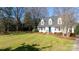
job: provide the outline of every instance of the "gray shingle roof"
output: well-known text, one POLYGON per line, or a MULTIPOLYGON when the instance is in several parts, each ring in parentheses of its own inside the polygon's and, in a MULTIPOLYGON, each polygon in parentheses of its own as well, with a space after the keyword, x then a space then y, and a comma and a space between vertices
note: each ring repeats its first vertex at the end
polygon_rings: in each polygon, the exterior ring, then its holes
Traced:
POLYGON ((57 21, 58 17, 54 16, 52 17, 49 17, 43 18, 44 22, 44 25, 41 25, 41 22, 39 23, 37 27, 48 27, 52 26, 56 27, 60 26, 57 24, 57 21), (52 19, 52 25, 49 25, 48 22, 50 18, 52 19))

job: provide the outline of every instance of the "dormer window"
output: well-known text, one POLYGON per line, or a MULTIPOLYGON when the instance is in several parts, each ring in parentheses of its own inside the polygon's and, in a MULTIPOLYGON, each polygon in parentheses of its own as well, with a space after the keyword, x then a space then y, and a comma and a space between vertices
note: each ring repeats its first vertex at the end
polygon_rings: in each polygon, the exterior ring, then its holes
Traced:
POLYGON ((62 19, 60 18, 58 18, 58 24, 62 24, 62 19))
POLYGON ((44 20, 42 18, 41 23, 41 25, 44 25, 44 20))
POLYGON ((50 18, 48 22, 49 25, 52 25, 52 19, 50 18))

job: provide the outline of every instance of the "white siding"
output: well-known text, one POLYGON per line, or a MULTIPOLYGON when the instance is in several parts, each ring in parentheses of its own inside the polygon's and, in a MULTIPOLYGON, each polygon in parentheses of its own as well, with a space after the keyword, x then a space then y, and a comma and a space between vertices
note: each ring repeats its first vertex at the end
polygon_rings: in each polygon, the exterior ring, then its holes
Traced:
POLYGON ((74 26, 72 29, 72 33, 74 33, 74 26))
POLYGON ((70 28, 68 28, 68 32, 70 32, 70 28))
MULTIPOLYGON (((45 27, 45 28, 40 29, 42 28, 37 29, 39 30, 39 32, 43 32, 44 33, 49 32, 49 27, 45 27)), ((62 30, 59 31, 59 29, 54 27, 51 27, 51 32, 53 33, 58 32, 62 32, 62 30)))
POLYGON ((38 28, 38 31, 41 32, 45 33, 46 31, 46 29, 44 28, 38 28))
POLYGON ((49 28, 47 27, 45 27, 45 31, 48 32, 49 32, 49 28))
POLYGON ((64 27, 63 32, 65 35, 66 31, 66 27, 64 27))
POLYGON ((42 32, 40 28, 39 32, 42 32))
POLYGON ((55 32, 59 33, 62 32, 62 29, 59 30, 59 28, 55 28, 55 32))
POLYGON ((38 28, 38 31, 41 32, 41 28, 38 28))
POLYGON ((43 29, 42 27, 42 32, 45 33, 46 32, 44 27, 43 29))
POLYGON ((55 28, 55 32, 59 32, 59 29, 57 28, 55 28))
POLYGON ((53 27, 51 27, 51 32, 54 33, 55 32, 55 28, 53 27))

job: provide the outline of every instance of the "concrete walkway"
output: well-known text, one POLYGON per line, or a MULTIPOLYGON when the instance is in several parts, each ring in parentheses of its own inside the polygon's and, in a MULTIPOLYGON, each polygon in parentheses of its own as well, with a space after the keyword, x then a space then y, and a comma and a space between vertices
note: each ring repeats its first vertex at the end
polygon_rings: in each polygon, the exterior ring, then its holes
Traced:
POLYGON ((79 51, 79 36, 77 36, 75 42, 74 46, 73 51, 79 51))

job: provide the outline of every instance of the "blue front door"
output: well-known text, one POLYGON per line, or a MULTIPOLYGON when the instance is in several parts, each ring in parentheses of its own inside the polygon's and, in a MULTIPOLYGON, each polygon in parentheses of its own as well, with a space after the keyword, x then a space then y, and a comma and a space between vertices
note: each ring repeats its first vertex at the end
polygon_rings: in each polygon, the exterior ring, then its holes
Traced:
POLYGON ((51 32, 51 27, 49 27, 49 32, 51 32))

